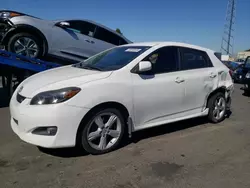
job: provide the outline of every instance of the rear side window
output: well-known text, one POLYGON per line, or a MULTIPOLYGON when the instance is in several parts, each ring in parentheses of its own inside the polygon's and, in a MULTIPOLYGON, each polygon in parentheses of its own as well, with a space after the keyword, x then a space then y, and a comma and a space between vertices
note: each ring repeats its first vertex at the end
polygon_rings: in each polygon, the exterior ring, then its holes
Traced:
POLYGON ((122 38, 120 36, 119 39, 120 37, 119 41, 119 45, 122 45, 127 44, 129 43, 122 38))
POLYGON ((181 56, 181 70, 186 70, 197 69, 211 67, 213 66, 210 59, 207 54, 206 52, 189 48, 180 48, 181 56))
POLYGON ((96 38, 103 41, 116 45, 119 45, 120 43, 120 37, 113 33, 103 28, 99 27, 98 28, 96 32, 95 37, 96 38))

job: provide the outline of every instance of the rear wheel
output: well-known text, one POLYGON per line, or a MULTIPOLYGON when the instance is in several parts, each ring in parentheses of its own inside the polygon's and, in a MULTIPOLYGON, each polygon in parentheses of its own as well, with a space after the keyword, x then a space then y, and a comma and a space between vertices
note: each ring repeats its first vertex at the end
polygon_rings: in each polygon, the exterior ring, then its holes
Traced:
POLYGON ((8 42, 7 46, 7 50, 16 54, 34 58, 38 58, 42 56, 43 53, 42 42, 39 38, 31 34, 27 33, 17 33, 12 36, 8 42))
POLYGON ((124 118, 118 110, 114 108, 109 108, 101 110, 95 112, 89 119, 86 124, 86 127, 84 124, 81 130, 80 128, 81 141, 81 145, 88 153, 95 154, 101 154, 109 152, 117 148, 121 142, 124 134, 125 122, 124 118))
POLYGON ((226 109, 227 108, 225 96, 223 93, 219 92, 215 94, 209 98, 208 103, 209 112, 208 117, 209 121, 210 121, 214 123, 218 123, 224 120, 225 119, 226 109))

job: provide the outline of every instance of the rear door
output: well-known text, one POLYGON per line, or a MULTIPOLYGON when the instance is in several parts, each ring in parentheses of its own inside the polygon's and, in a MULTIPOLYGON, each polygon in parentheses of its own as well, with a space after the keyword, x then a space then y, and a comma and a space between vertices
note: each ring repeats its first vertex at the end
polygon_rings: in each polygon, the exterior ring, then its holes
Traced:
POLYGON ((181 71, 183 77, 185 81, 185 90, 183 106, 183 111, 189 111, 200 112, 203 108, 207 97, 210 92, 217 86, 218 80, 218 74, 209 57, 205 51, 198 50, 189 48, 180 47, 180 59, 181 57, 180 66, 181 71))
POLYGON ((96 44, 96 50, 98 50, 100 52, 105 50, 111 48, 120 44, 120 41, 119 36, 108 30, 99 26, 97 28, 94 36, 96 44))

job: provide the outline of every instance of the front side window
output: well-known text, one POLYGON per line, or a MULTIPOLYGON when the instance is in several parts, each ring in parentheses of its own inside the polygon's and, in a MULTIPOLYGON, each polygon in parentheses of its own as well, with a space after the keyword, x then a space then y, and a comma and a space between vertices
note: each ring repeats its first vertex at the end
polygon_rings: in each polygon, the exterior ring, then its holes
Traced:
POLYGON ((164 47, 155 51, 143 60, 146 61, 150 61, 152 64, 152 69, 150 72, 154 73, 152 74, 166 73, 176 71, 178 70, 178 61, 177 48, 175 47, 164 47))
POLYGON ((210 60, 206 52, 189 48, 180 48, 181 54, 181 70, 185 70, 196 69, 203 68, 212 67, 212 65, 210 60))
POLYGON ((137 57, 143 53, 151 47, 145 46, 127 46, 125 47, 117 47, 100 53, 96 55, 91 57, 83 62, 73 65, 75 67, 88 69, 92 69, 102 71, 108 71, 117 70, 127 65, 128 64, 137 57))
POLYGON ((84 35, 89 35, 87 36, 93 37, 95 30, 96 26, 94 24, 84 21, 73 20, 69 21, 66 21, 71 25, 67 28, 73 31, 84 35))
POLYGON ((110 43, 110 44, 119 45, 120 41, 119 36, 118 36, 115 34, 101 27, 98 27, 98 28, 95 34, 95 38, 96 38, 103 41, 110 43))

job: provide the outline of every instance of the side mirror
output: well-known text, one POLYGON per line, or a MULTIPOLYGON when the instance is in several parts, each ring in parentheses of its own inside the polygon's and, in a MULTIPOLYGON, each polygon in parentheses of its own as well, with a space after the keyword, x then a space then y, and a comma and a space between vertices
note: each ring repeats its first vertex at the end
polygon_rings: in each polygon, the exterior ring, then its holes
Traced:
POLYGON ((139 64, 138 71, 139 73, 146 72, 152 70, 152 65, 150 61, 141 61, 139 64))
POLYGON ((69 27, 71 25, 67 22, 61 21, 63 22, 59 22, 57 25, 61 27, 69 27))

